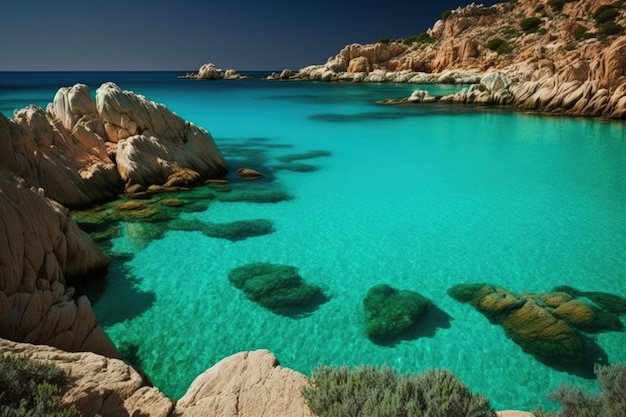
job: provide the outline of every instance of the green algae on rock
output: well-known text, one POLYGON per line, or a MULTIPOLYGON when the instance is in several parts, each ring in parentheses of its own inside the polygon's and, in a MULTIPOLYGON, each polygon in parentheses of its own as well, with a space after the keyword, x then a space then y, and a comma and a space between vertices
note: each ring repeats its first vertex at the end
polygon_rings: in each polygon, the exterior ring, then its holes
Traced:
POLYGON ((250 237, 265 235, 274 232, 273 224, 270 220, 262 219, 242 220, 224 223, 219 223, 205 222, 195 219, 176 219, 169 223, 170 230, 189 231, 198 231, 209 237, 227 239, 233 241, 237 241, 246 239, 250 237))
POLYGON ((526 352, 531 354, 544 363, 561 369, 585 366, 592 356, 598 353, 603 357, 601 348, 580 332, 620 330, 607 316, 607 312, 597 309, 572 295, 562 291, 539 294, 526 293, 516 294, 499 287, 484 283, 480 284, 459 284, 449 289, 448 294, 459 301, 469 303, 493 322, 502 326, 507 336, 519 345, 526 352))
POLYGON ((308 284, 299 276, 297 268, 292 266, 259 262, 241 266, 231 270, 228 276, 229 281, 237 288, 243 291, 248 298, 275 313, 290 316, 296 316, 301 313, 311 312, 317 309, 327 298, 320 287, 308 284))
POLYGON ((414 329, 424 315, 432 307, 432 302, 418 292, 406 290, 398 290, 386 284, 381 284, 370 288, 363 301, 365 316, 365 332, 370 339, 375 342, 382 342, 401 338, 414 329))
POLYGON ((559 286, 554 288, 555 291, 561 291, 577 297, 583 297, 587 298, 604 310, 610 313, 621 314, 626 314, 626 298, 614 294, 597 291, 580 291, 574 288, 567 286, 559 286))

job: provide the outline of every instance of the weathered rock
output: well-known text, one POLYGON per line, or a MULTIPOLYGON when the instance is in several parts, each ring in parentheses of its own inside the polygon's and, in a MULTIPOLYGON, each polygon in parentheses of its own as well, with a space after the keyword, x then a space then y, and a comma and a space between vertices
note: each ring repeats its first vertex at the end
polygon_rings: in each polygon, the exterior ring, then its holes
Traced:
POLYGON ((13 340, 52 345, 70 351, 93 351, 114 357, 118 355, 115 347, 99 326, 87 298, 72 299, 73 292, 66 288, 66 279, 76 278, 106 267, 110 260, 77 225, 69 216, 68 210, 43 196, 43 193, 27 189, 23 182, 0 168, 0 241, 4 250, 0 251, 0 337, 13 340))
POLYGON ((275 357, 269 351, 261 350, 250 352, 243 352, 224 359, 200 376, 194 381, 185 395, 177 403, 173 415, 187 417, 213 416, 236 417, 256 416, 261 417, 314 417, 301 395, 301 388, 307 383, 307 379, 302 375, 289 369, 280 367, 275 357))
POLYGON ((108 358, 92 353, 69 353, 50 347, 11 342, 0 338, 0 354, 25 357, 32 360, 50 363, 65 372, 71 380, 71 387, 64 393, 63 400, 74 405, 83 416, 99 415, 103 417, 135 416, 156 417, 188 417, 211 416, 236 417, 262 416, 273 417, 314 417, 301 394, 301 388, 308 382, 305 376, 286 368, 282 368, 274 356, 266 350, 238 353, 221 361, 196 378, 185 395, 176 403, 154 388, 133 368, 120 360, 108 358))

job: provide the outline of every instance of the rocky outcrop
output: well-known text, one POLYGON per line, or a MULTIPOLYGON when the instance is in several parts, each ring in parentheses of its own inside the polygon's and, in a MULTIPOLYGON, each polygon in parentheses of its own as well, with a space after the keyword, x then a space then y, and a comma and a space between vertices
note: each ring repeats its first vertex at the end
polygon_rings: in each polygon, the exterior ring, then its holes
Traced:
MULTIPOLYGON (((401 40, 367 45, 350 44, 323 65, 313 65, 304 68, 290 78, 336 81, 424 83, 467 83, 476 84, 456 94, 428 101, 440 101, 452 103, 505 104, 532 111, 622 119, 626 117, 626 37, 623 33, 626 26, 626 11, 609 0, 586 0, 574 2, 546 2, 542 0, 525 0, 497 4, 490 7, 474 4, 454 10, 443 20, 439 20, 425 33, 401 40), (497 72, 510 81, 506 89, 492 91, 477 80, 471 80, 472 75, 480 77, 497 72), (603 17, 597 14, 600 7, 613 8, 613 12, 603 17)), ((384 102, 422 102, 414 98, 384 102)))
POLYGON ((149 417, 195 417, 204 416, 227 417, 247 417, 251 416, 268 417, 313 417, 299 390, 308 382, 306 377, 292 370, 280 367, 275 357, 269 352, 264 350, 238 353, 221 361, 198 377, 192 384, 186 394, 176 403, 151 385, 140 373, 122 361, 90 353, 69 353, 47 346, 37 346, 0 339, 0 354, 26 357, 33 360, 51 363, 69 375, 71 383, 63 398, 66 402, 74 404, 81 414, 87 416, 100 415, 104 417, 132 416, 139 415, 149 417))
POLYGON ((221 177, 227 173, 227 166, 209 133, 196 125, 185 121, 162 105, 130 92, 121 90, 114 83, 105 83, 97 90, 95 100, 91 99, 89 87, 82 84, 60 89, 45 111, 35 105, 16 111, 12 121, 0 114, 0 166, 24 180, 30 186, 43 189, 46 196, 68 207, 76 207, 111 198, 131 186, 146 188, 151 185, 179 186, 210 178, 221 177))
POLYGON ((73 290, 67 287, 66 280, 84 275, 94 270, 106 268, 110 260, 77 225, 69 216, 68 210, 44 196, 42 190, 32 190, 27 188, 24 181, 13 176, 0 167, 0 242, 3 249, 0 253, 0 337, 18 341, 51 345, 69 351, 91 351, 114 357, 118 356, 116 348, 98 324, 88 299, 84 296, 73 300, 73 290))
POLYGON ((242 79, 247 77, 238 73, 233 69, 223 70, 217 67, 212 63, 208 63, 201 66, 197 73, 190 73, 185 75, 179 78, 187 78, 209 80, 221 80, 242 79))

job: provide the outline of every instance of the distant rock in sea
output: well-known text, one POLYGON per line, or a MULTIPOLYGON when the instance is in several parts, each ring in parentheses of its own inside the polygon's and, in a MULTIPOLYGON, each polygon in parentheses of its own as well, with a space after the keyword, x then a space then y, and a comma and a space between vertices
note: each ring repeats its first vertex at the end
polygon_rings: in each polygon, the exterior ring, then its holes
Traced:
POLYGON ((242 79, 247 77, 238 73, 233 69, 223 70, 217 67, 212 63, 208 63, 201 66, 197 73, 188 73, 180 78, 187 78, 209 80, 221 80, 242 79))
POLYGON ((619 119, 626 118, 626 10, 610 0, 584 0, 573 2, 546 2, 539 0, 520 0, 486 7, 475 3, 449 11, 426 32, 405 39, 385 40, 366 45, 350 44, 324 64, 308 66, 286 77, 293 79, 360 82, 433 83, 474 84, 450 96, 432 98, 427 92, 421 92, 404 99, 384 101, 394 103, 440 102, 474 104, 505 104, 532 111, 579 116, 594 116, 619 119), (508 79, 507 86, 487 85, 484 80, 491 73, 508 79))

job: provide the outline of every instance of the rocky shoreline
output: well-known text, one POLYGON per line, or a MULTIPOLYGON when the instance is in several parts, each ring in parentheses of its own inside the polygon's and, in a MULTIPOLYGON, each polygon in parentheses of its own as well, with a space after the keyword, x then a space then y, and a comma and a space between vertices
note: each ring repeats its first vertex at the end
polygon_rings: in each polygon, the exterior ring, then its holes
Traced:
POLYGON ((294 72, 287 70, 269 77, 276 80, 284 79, 341 82, 388 82, 412 84, 471 84, 457 93, 442 97, 434 97, 417 91, 410 97, 385 101, 389 103, 444 102, 449 103, 506 105, 530 111, 554 114, 622 119, 626 118, 626 36, 622 33, 626 22, 624 9, 607 0, 591 0, 559 3, 561 8, 538 0, 522 0, 486 7, 475 4, 449 11, 426 32, 411 38, 364 45, 350 44, 322 65, 311 65, 294 72))

